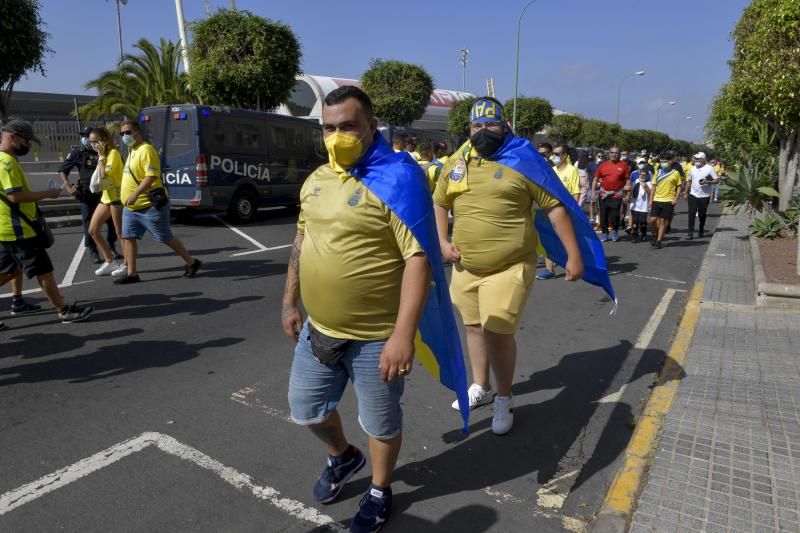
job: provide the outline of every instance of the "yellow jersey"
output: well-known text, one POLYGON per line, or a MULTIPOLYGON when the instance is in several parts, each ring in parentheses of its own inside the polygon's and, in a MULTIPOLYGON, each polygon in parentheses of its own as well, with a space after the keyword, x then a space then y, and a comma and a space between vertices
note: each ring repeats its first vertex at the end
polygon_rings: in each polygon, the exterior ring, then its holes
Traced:
POLYGON ((573 165, 568 163, 563 169, 559 169, 558 166, 552 168, 564 184, 570 194, 573 195, 580 194, 581 190, 580 183, 580 175, 578 169, 573 165))
POLYGON ((112 148, 107 155, 105 161, 105 178, 110 180, 114 183, 112 187, 103 191, 101 198, 101 202, 106 205, 121 201, 120 196, 120 191, 122 182, 123 170, 123 163, 122 158, 118 150, 112 148))
POLYGON ((653 181, 654 183, 654 191, 653 202, 673 202, 677 196, 678 191, 683 180, 679 172, 674 169, 667 171, 659 170, 653 181))
POLYGON ((471 272, 482 273, 498 271, 520 262, 535 260, 538 237, 533 221, 533 208, 535 203, 544 210, 560 205, 559 201, 530 180, 512 169, 496 162, 476 157, 474 151, 467 158, 463 176, 452 172, 462 158, 454 154, 443 168, 433 196, 434 203, 447 209, 452 209, 454 214, 452 241, 461 253, 461 265, 471 272))
MULTIPOLYGON (((145 178, 151 176, 155 178, 149 189, 164 188, 166 193, 161 177, 160 159, 156 150, 152 145, 143 142, 132 147, 124 168, 121 184, 120 196, 123 203, 145 178)), ((126 207, 132 211, 148 208, 152 205, 145 189, 137 198, 134 204, 126 207)))
MULTIPOLYGON (((0 151, 0 193, 7 199, 7 195, 16 192, 29 192, 30 188, 27 177, 16 159, 13 155, 0 151)), ((19 214, 15 213, 5 201, 0 201, 0 242, 12 242, 37 236, 35 232, 24 220, 19 214)), ((19 202, 18 206, 20 211, 31 220, 37 218, 36 202, 19 202)))
POLYGON ((432 193, 435 189, 435 185, 441 171, 441 167, 435 163, 431 161, 423 160, 419 160, 418 162, 425 172, 428 179, 429 186, 432 193))
POLYGON ((337 172, 327 163, 313 172, 306 180, 300 192, 301 209, 297 226, 298 232, 304 236, 300 259, 300 291, 303 304, 314 327, 330 337, 361 340, 379 340, 389 338, 394 330, 400 301, 400 292, 406 260, 423 250, 408 228, 386 205, 356 178, 337 172))

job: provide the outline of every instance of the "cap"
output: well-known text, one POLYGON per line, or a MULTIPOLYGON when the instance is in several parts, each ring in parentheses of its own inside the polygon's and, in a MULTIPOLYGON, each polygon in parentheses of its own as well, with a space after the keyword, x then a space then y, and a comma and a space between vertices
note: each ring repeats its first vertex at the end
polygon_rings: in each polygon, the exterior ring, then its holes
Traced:
POLYGON ((485 98, 481 98, 474 103, 471 109, 470 118, 470 122, 503 122, 503 109, 501 105, 491 99, 485 98))
POLYGON ((701 159, 706 160, 706 154, 703 152, 699 152, 692 156, 696 159, 701 159))
POLYGON ((2 131, 12 133, 33 141, 40 145, 41 142, 35 135, 31 124, 24 120, 19 118, 12 118, 5 123, 2 128, 2 131))
POLYGON ((93 130, 93 128, 87 126, 80 130, 80 136, 83 137, 88 137, 93 130))

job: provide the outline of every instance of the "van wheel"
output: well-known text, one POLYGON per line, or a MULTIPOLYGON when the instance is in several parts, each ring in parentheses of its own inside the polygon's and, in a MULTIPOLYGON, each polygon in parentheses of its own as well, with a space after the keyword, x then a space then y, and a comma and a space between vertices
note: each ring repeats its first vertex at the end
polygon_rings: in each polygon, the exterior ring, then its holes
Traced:
POLYGON ((245 189, 237 192, 232 201, 229 210, 229 215, 236 223, 246 224, 254 220, 257 212, 257 201, 255 195, 250 191, 245 189))

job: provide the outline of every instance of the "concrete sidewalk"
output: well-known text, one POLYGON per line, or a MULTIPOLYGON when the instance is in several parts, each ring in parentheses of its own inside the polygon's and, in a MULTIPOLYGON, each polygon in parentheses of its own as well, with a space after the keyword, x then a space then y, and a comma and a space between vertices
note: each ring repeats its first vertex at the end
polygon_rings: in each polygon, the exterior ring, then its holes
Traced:
POLYGON ((800 340, 800 312, 756 307, 752 262, 748 237, 748 221, 745 216, 725 215, 721 221, 708 251, 705 283, 699 318, 678 392, 665 421, 656 454, 632 521, 630 532, 744 531, 800 531, 800 340))

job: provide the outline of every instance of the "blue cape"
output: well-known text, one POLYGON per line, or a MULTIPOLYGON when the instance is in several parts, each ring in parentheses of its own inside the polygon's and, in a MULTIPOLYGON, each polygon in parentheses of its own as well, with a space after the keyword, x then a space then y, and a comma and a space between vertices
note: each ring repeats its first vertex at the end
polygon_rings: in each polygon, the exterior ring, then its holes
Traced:
POLYGON ((390 209, 409 229, 423 249, 432 271, 432 284, 418 328, 416 343, 416 357, 430 373, 444 385, 455 392, 466 432, 469 413, 467 394, 467 379, 462 348, 443 267, 430 190, 427 177, 419 164, 406 152, 394 152, 382 135, 378 134, 359 162, 347 172, 358 179, 390 209))
MULTIPOLYGON (((502 146, 488 159, 511 168, 536 184, 557 199, 565 206, 572 222, 584 264, 584 281, 602 288, 615 303, 613 314, 616 309, 617 299, 608 273, 603 245, 599 240, 591 224, 575 199, 567 190, 548 162, 541 156, 528 140, 508 134, 502 146)), ((566 264, 567 254, 553 227, 544 211, 537 209, 534 221, 543 247, 552 261, 563 268, 566 264)))

